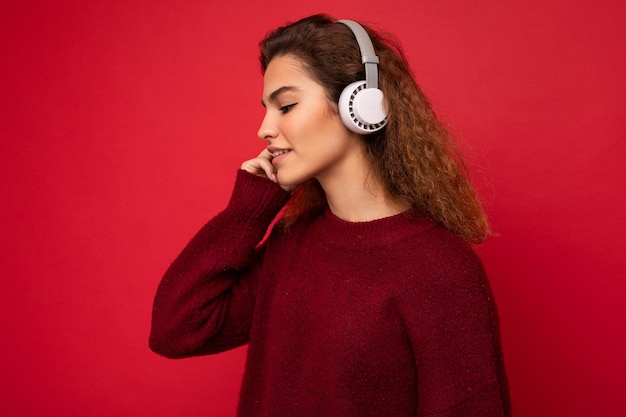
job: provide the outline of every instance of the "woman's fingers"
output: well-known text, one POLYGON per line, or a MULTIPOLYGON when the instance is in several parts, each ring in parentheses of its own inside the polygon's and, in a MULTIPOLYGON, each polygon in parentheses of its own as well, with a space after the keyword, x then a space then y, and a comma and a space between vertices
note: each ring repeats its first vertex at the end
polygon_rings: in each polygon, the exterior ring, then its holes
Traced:
POLYGON ((270 151, 266 148, 264 148, 260 154, 257 156, 260 158, 264 158, 270 161, 273 159, 273 156, 270 151))
POLYGON ((256 175, 264 176, 270 179, 275 182, 277 181, 274 167, 271 162, 272 155, 270 153, 267 149, 264 149, 257 157, 246 161, 241 164, 241 169, 245 170, 256 175))
POLYGON ((289 186, 280 184, 278 181, 275 168, 271 162, 273 158, 272 154, 266 148, 255 158, 246 161, 242 163, 241 168, 253 174, 266 177, 278 184, 286 191, 291 192, 295 189, 296 185, 291 185, 289 186))

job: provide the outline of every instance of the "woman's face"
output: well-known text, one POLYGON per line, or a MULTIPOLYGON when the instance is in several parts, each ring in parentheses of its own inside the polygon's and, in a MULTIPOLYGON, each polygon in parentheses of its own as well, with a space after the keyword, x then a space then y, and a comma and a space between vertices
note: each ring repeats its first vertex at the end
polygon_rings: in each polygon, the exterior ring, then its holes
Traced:
POLYGON ((274 58, 267 67, 264 78, 263 104, 267 110, 257 135, 268 142, 268 149, 273 156, 272 163, 275 168, 278 181, 281 185, 292 186, 316 177, 323 185, 327 178, 339 177, 344 173, 349 174, 351 159, 360 152, 360 137, 350 132, 343 126, 338 113, 328 99, 322 86, 309 77, 299 61, 294 57, 287 55, 274 58))

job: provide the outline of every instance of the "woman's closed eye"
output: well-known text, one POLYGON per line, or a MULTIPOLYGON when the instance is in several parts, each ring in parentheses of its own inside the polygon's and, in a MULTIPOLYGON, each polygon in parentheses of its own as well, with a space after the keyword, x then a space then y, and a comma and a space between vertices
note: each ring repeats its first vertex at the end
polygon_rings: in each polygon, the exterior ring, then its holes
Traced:
POLYGON ((291 104, 280 107, 280 111, 284 114, 288 113, 293 107, 297 105, 297 103, 292 103, 294 104, 291 104))

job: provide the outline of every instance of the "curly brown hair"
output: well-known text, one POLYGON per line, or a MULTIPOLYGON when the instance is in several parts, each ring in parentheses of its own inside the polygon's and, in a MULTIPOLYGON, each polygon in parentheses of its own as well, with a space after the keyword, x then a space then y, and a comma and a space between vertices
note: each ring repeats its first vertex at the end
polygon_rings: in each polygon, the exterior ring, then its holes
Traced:
MULTIPOLYGON (((471 243, 483 242, 491 233, 487 217, 471 183, 461 153, 447 130, 439 120, 428 100, 417 84, 399 44, 392 35, 379 33, 364 25, 369 34, 379 59, 379 87, 384 93, 389 122, 383 130, 363 137, 371 165, 385 186, 389 198, 409 204, 471 243)), ((305 18, 270 32, 260 43, 260 58, 263 74, 272 59, 278 56, 290 55, 298 59, 311 77, 323 86, 330 102, 335 110, 342 90, 350 83, 366 79, 358 45, 350 29, 327 15, 320 14, 305 18)), ((317 212, 326 205, 324 192, 317 180, 311 180, 298 187, 282 215, 282 222, 292 224, 304 214, 317 212)))

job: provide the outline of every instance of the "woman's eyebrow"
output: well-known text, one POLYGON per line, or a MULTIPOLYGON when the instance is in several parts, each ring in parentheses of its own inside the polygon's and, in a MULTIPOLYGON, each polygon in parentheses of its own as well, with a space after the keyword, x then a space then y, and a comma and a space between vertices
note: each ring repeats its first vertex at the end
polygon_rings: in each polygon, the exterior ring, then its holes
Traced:
MULTIPOLYGON (((300 89, 294 86, 283 86, 270 93, 268 97, 268 102, 272 102, 276 100, 279 95, 285 92, 294 91, 300 91, 300 89)), ((265 107, 266 105, 265 101, 261 100, 261 104, 265 107)))

